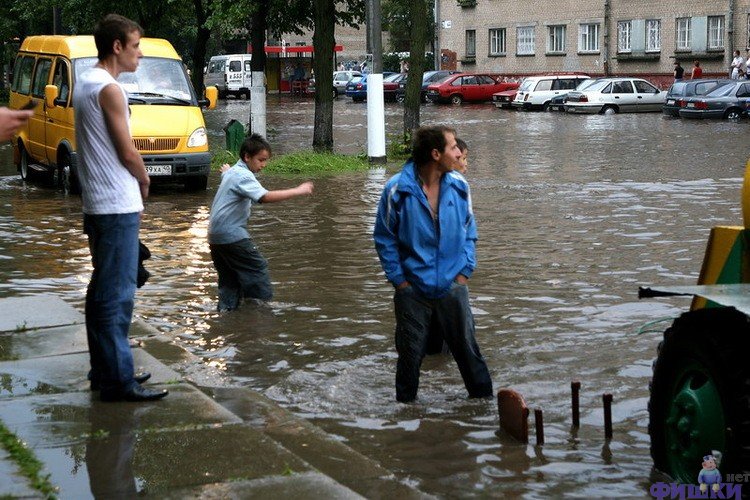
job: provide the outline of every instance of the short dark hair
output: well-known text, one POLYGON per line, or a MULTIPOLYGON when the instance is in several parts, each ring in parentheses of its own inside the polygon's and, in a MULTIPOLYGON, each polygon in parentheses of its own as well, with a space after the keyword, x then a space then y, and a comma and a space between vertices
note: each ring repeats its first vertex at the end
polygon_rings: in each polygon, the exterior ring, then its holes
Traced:
POLYGON ((255 133, 243 140, 239 153, 240 159, 244 160, 245 156, 248 155, 252 158, 264 150, 271 154, 271 147, 267 140, 257 133, 255 133))
POLYGON ((434 148, 441 152, 445 149, 447 142, 445 134, 450 133, 455 136, 455 130, 446 126, 438 125, 440 126, 426 126, 418 128, 414 134, 412 142, 412 157, 416 165, 420 166, 428 164, 432 158, 431 153, 434 148))
POLYGON ((696 67, 701 65, 700 64, 700 63, 697 59, 695 62, 694 60, 694 64, 696 67))
POLYGON ((97 56, 100 61, 104 59, 113 53, 113 44, 118 39, 124 47, 127 42, 129 34, 136 31, 142 36, 144 32, 142 28, 138 23, 118 14, 108 14, 99 21, 94 30, 94 37, 97 50, 97 56))
POLYGON ((460 138, 456 137, 457 146, 458 146, 462 153, 468 151, 468 146, 466 142, 460 138))

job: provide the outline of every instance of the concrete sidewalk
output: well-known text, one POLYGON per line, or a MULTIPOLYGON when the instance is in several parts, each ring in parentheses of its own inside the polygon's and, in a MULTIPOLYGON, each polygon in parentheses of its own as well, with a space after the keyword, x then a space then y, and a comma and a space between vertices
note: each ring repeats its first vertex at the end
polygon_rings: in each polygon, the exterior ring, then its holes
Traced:
MULTIPOLYGON (((87 343, 83 316, 59 298, 45 295, 29 297, 0 299, 0 421, 30 448, 43 465, 60 498, 102 498, 150 495, 167 498, 426 498, 425 494, 397 480, 393 474, 306 421, 296 417, 261 394, 247 389, 227 387, 220 375, 211 371, 182 348, 163 340, 163 335, 139 321, 130 330, 134 343, 133 354, 137 369, 153 373, 147 385, 170 390, 168 398, 152 403, 102 403, 89 391, 87 343)), ((29 484, 0 444, 0 497, 38 498, 43 496, 29 484)))

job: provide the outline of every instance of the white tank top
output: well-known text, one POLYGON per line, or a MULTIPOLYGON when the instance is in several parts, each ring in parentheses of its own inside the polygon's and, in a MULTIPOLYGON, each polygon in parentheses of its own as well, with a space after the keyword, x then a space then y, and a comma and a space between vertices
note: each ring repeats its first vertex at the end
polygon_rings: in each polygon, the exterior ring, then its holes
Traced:
POLYGON ((123 93, 125 112, 130 127, 127 92, 105 69, 94 67, 84 73, 78 78, 74 93, 75 125, 78 159, 78 174, 81 187, 83 210, 84 214, 119 214, 140 212, 144 208, 137 180, 120 161, 115 147, 109 135, 108 130, 99 101, 99 95, 104 86, 115 83, 123 93))

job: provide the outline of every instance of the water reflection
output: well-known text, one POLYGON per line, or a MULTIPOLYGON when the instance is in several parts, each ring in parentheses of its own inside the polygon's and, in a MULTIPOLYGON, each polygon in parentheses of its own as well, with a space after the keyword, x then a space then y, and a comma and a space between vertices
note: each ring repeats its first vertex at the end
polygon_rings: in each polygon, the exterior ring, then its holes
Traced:
POLYGON ((133 470, 133 456, 138 426, 137 414, 140 407, 133 405, 121 405, 121 409, 117 419, 113 419, 109 412, 103 412, 96 405, 92 405, 89 414, 91 429, 86 444, 85 460, 92 496, 97 499, 120 498, 124 499, 136 497, 138 492, 135 476, 133 470))
MULTIPOLYGON (((417 405, 395 404, 392 292, 382 275, 370 237, 381 186, 394 169, 316 179, 316 195, 310 199, 254 208, 250 230, 269 263, 276 299, 266 307, 244 307, 232 314, 216 314, 216 278, 205 240, 207 215, 218 179, 212 176, 206 193, 186 193, 174 188, 156 188, 147 205, 142 234, 154 257, 147 263, 153 278, 138 292, 136 313, 229 376, 234 383, 258 389, 319 425, 429 493, 448 496, 642 496, 647 490, 650 466, 646 408, 650 367, 663 325, 637 337, 636 332, 646 322, 674 316, 689 305, 686 301, 638 302, 637 285, 649 283, 694 284, 711 225, 740 223, 739 191, 746 157, 736 145, 745 143, 748 124, 698 123, 663 119, 658 115, 572 116, 555 113, 509 113, 487 106, 429 106, 423 107, 423 122, 453 124, 470 145, 470 179, 479 230, 478 267, 471 284, 472 305, 477 321, 477 336, 497 387, 511 387, 523 393, 529 405, 544 409, 546 445, 541 450, 498 439, 495 404, 468 400, 453 360, 440 356, 426 359, 417 405), (581 379, 581 430, 571 436, 568 387, 571 379, 581 379), (603 443, 601 393, 613 392, 614 441, 603 443)), ((47 188, 22 183, 9 164, 9 148, 0 145, 0 296, 27 295, 46 290, 80 306, 90 271, 85 239, 80 230, 80 200, 47 188)), ((276 153, 308 148, 312 140, 312 102, 269 99, 269 124, 276 153)), ((365 107, 340 98, 335 105, 334 135, 338 151, 356 153, 366 149, 365 107)), ((207 113, 211 142, 223 141, 222 127, 231 117, 246 122, 249 103, 232 100, 207 113)), ((387 134, 399 133, 402 119, 399 105, 386 106, 387 134)), ((264 176, 262 182, 270 189, 287 187, 298 181, 264 176)))

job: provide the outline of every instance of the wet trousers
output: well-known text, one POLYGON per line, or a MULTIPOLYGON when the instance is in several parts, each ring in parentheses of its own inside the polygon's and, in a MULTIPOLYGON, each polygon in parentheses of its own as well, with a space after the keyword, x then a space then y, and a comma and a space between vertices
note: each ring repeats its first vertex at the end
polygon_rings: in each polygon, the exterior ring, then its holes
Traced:
POLYGON ((260 253, 250 238, 227 244, 209 244, 210 251, 213 262, 218 274, 219 301, 218 310, 223 311, 233 310, 237 308, 243 298, 251 298, 266 301, 270 300, 273 294, 266 260, 260 253))
POLYGON ((131 390, 137 383, 133 378, 134 369, 132 353, 128 340, 128 333, 132 318, 139 256, 138 234, 140 223, 139 213, 98 215, 84 214, 84 232, 88 236, 93 268, 92 277, 87 289, 85 308, 86 325, 91 367, 89 378, 100 385, 103 392, 131 390))
POLYGON ((421 363, 426 353, 432 324, 438 325, 456 362, 470 397, 487 397, 492 395, 492 382, 486 365, 475 339, 475 326, 469 303, 468 286, 453 283, 448 294, 438 299, 427 299, 411 286, 396 291, 394 297, 396 324, 395 342, 398 355, 396 375, 396 399, 401 402, 409 402, 416 398, 419 382, 421 363))

